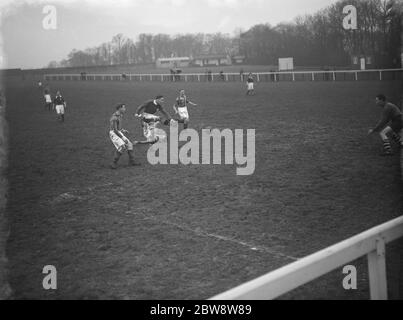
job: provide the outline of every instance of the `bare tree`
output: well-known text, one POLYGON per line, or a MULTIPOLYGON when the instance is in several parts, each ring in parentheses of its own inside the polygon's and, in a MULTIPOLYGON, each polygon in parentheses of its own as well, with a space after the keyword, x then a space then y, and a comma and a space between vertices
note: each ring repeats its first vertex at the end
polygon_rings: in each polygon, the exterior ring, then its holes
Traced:
MULTIPOLYGON (((369 56, 373 58, 373 67, 398 67, 400 63, 400 55, 403 50, 401 37, 402 29, 403 2, 396 0, 341 0, 314 14, 298 17, 289 23, 281 23, 274 27, 268 24, 257 24, 245 32, 238 28, 233 36, 221 33, 209 34, 180 34, 173 36, 165 34, 140 34, 136 42, 119 34, 115 35, 110 42, 104 43, 97 47, 84 50, 73 50, 63 62, 64 66, 108 65, 126 63, 153 63, 157 57, 186 56, 192 57, 202 54, 228 54, 232 55, 241 54, 245 55, 248 63, 257 64, 276 64, 279 57, 293 56, 298 65, 313 66, 345 66, 349 64, 352 56, 369 56), (342 23, 344 17, 343 8, 349 4, 354 5, 358 12, 358 30, 343 30, 342 23)), ((57 66, 56 62, 52 62, 51 66, 57 66)))

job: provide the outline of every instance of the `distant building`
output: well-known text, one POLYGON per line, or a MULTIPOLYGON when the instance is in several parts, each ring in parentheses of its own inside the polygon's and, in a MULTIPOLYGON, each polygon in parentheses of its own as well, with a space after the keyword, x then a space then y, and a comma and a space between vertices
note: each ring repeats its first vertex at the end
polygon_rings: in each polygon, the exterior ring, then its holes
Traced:
POLYGON ((278 59, 279 71, 289 71, 294 69, 294 61, 293 57, 289 57, 285 58, 280 58, 278 59))
POLYGON ((173 69, 171 68, 187 67, 190 65, 191 59, 188 57, 173 57, 169 58, 160 58, 156 60, 156 67, 159 68, 168 68, 173 69))
POLYGON ((352 56, 351 59, 352 65, 354 70, 355 69, 364 70, 374 68, 373 57, 371 56, 359 55, 361 56, 352 56))
POLYGON ((232 58, 232 62, 235 64, 243 64, 245 61, 246 57, 242 55, 236 55, 238 56, 233 56, 232 58))
POLYGON ((193 65, 196 65, 201 67, 206 66, 214 66, 227 65, 231 65, 232 63, 231 58, 227 55, 202 55, 194 58, 192 62, 193 65))

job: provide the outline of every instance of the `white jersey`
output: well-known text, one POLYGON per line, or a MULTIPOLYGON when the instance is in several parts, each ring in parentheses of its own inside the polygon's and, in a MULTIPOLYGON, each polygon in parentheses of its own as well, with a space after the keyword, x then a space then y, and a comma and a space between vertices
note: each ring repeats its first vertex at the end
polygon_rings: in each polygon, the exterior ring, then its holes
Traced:
POLYGON ((46 103, 52 103, 52 100, 50 94, 46 94, 44 95, 46 103))

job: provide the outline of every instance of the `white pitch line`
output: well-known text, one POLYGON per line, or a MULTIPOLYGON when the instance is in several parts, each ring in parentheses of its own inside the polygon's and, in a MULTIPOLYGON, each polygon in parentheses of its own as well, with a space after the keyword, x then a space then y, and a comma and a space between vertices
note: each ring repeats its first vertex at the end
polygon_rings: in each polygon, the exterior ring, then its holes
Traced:
MULTIPOLYGON (((180 229, 191 232, 199 236, 202 236, 212 238, 219 240, 233 243, 247 248, 254 251, 264 252, 280 257, 295 261, 299 260, 300 258, 295 257, 278 252, 264 246, 256 245, 243 241, 229 237, 207 232, 199 228, 193 229, 189 226, 168 221, 164 221, 154 216, 136 212, 130 211, 125 212, 135 215, 141 215, 147 220, 151 220, 158 223, 162 223, 167 225, 174 226, 180 229)), ((115 184, 108 183, 96 185, 82 189, 74 190, 71 191, 70 194, 81 194, 87 192, 94 192, 96 189, 110 186, 115 184)), ((59 198, 57 197, 52 200, 59 198)))
POLYGON ((68 201, 73 199, 76 200, 83 200, 83 197, 80 196, 86 194, 84 193, 93 192, 97 190, 97 189, 102 188, 109 187, 115 185, 112 183, 104 183, 106 184, 93 185, 95 186, 88 187, 81 189, 74 189, 68 192, 62 193, 57 196, 47 200, 47 202, 52 204, 56 204, 59 202, 63 202, 63 200, 67 200, 68 201), (65 198, 67 195, 67 199, 65 198))
POLYGON ((189 226, 168 221, 161 219, 151 215, 146 215, 142 213, 136 213, 132 211, 128 211, 126 212, 135 215, 142 215, 145 220, 150 220, 155 222, 162 223, 167 225, 174 226, 183 230, 191 232, 199 236, 203 236, 212 238, 223 241, 234 243, 241 246, 246 247, 251 250, 269 253, 273 255, 295 261, 299 260, 300 258, 295 257, 278 252, 268 248, 264 246, 258 246, 239 240, 229 237, 207 232, 199 228, 193 229, 189 226))

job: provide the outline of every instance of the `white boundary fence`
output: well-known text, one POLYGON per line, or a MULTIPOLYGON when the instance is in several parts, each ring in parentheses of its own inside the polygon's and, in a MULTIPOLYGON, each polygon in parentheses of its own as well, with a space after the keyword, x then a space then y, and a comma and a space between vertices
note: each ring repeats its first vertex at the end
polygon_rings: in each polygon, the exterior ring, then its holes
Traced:
MULTIPOLYGON (((47 81, 55 81, 59 80, 64 81, 140 81, 165 82, 176 82, 180 81, 189 82, 225 82, 246 81, 247 77, 246 72, 242 75, 238 73, 213 73, 209 74, 203 73, 190 73, 188 74, 178 74, 174 75, 170 74, 84 74, 45 74, 43 78, 47 81)), ((254 77, 257 82, 301 81, 349 81, 372 80, 396 80, 403 79, 403 69, 374 69, 372 70, 358 70, 316 71, 301 71, 279 72, 269 72, 253 73, 254 77)))
POLYGON ((368 261, 370 296, 371 300, 387 300, 387 294, 386 263, 385 256, 385 245, 403 236, 403 216, 402 216, 384 224, 380 225, 344 241, 320 251, 302 259, 228 291, 213 297, 209 300, 264 300, 273 299, 278 297, 326 274, 333 270, 361 257, 367 255, 368 261))

